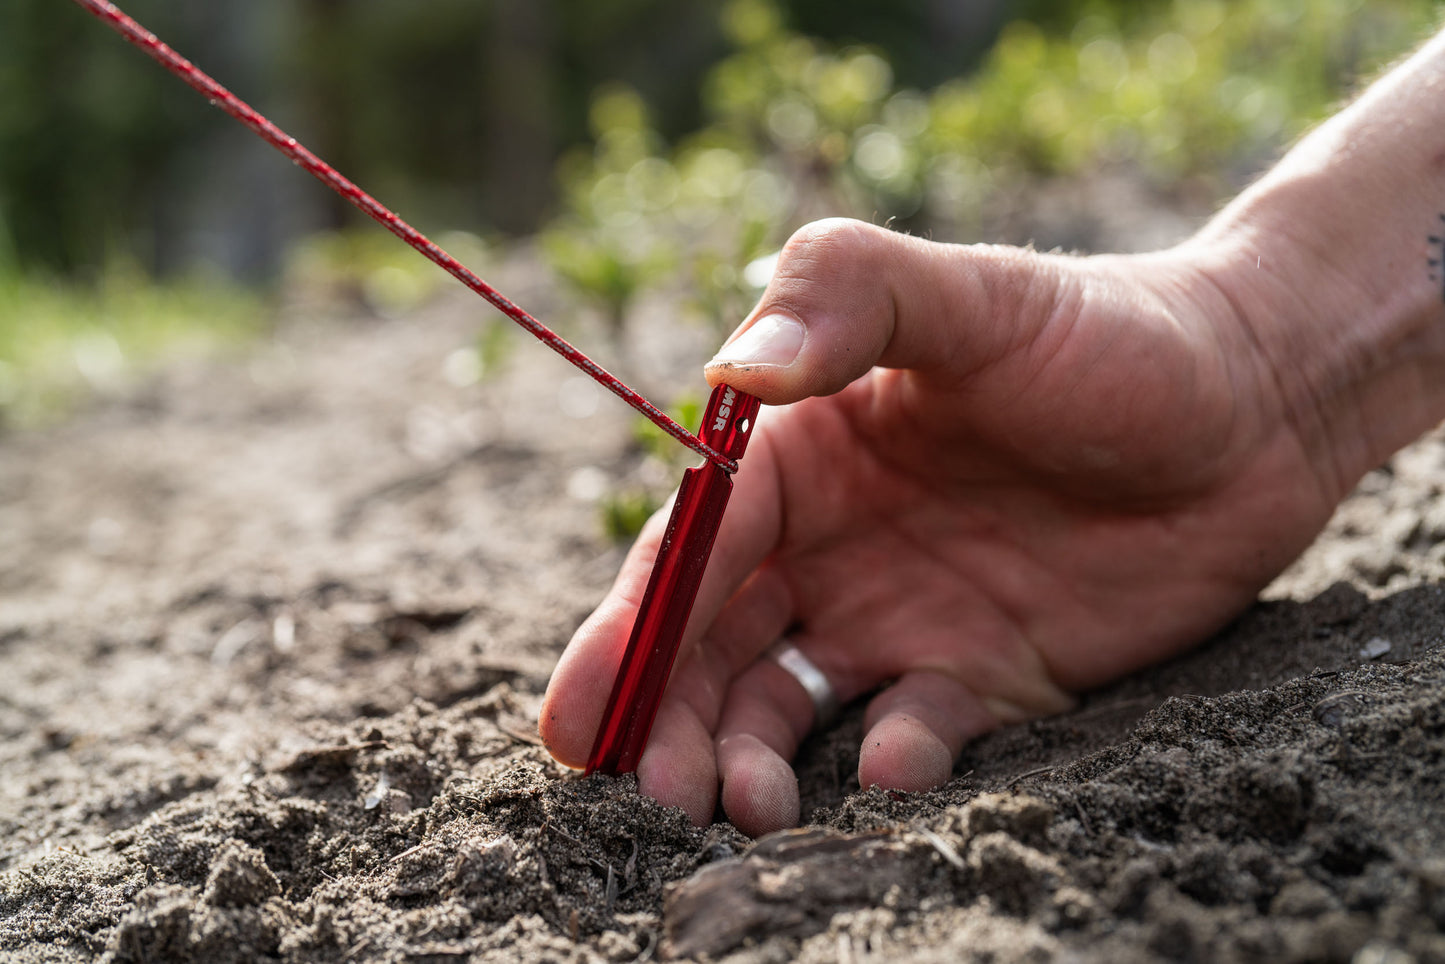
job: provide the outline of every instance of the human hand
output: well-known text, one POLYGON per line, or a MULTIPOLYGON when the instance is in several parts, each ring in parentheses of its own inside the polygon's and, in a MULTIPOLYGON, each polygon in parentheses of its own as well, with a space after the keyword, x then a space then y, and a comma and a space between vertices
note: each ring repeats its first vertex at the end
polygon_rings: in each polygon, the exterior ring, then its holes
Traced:
MULTIPOLYGON (((846 700, 871 692, 858 771, 861 784, 919 791, 946 781, 964 741, 992 726, 1066 707, 1070 693, 1182 650, 1229 619, 1312 538, 1337 502, 1363 473, 1445 416, 1445 307, 1440 176, 1445 157, 1445 30, 1310 136, 1187 243, 1161 254, 1075 259, 1013 249, 932 244, 853 222, 819 222, 794 235, 759 306, 707 373, 780 408, 762 413, 637 777, 641 790, 706 822, 719 799, 738 829, 754 835, 796 823, 800 798, 788 761, 814 721, 811 701, 798 681, 762 654, 785 631, 846 700)), ((659 514, 644 530, 612 589, 563 653, 545 698, 540 729, 554 757, 581 766, 589 752, 666 519, 659 514)))
MULTIPOLYGON (((799 790, 788 762, 812 724, 813 707, 801 685, 761 653, 786 632, 846 701, 885 685, 868 706, 858 772, 861 784, 920 791, 945 782, 965 741, 994 726, 1064 709, 1076 691, 1164 657, 1198 640, 1238 612, 1313 536, 1339 498, 1292 429, 1268 366, 1255 350, 1235 300, 1183 253, 1079 259, 1012 249, 934 244, 852 221, 813 224, 793 236, 751 321, 708 368, 708 376, 785 407, 762 412, 638 776, 641 790, 705 823, 718 796, 737 827, 753 835, 797 823, 799 790)), ((580 766, 591 745, 666 520, 660 512, 644 530, 610 593, 574 637, 551 680, 542 716, 542 735, 559 761, 580 766)))

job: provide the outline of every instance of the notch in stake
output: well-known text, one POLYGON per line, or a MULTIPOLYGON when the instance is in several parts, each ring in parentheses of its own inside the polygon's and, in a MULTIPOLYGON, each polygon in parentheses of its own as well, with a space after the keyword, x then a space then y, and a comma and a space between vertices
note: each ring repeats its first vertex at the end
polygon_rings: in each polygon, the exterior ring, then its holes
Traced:
MULTIPOLYGON (((584 773, 618 774, 634 771, 647 742, 732 490, 732 476, 713 461, 685 473, 584 773)), ((715 387, 703 416, 699 437, 729 459, 742 458, 760 409, 760 400, 724 384, 715 387)))

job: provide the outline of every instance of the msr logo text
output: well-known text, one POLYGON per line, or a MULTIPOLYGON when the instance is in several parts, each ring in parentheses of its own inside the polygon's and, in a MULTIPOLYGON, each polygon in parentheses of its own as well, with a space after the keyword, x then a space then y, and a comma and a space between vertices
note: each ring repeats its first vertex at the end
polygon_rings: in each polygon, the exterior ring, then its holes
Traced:
POLYGON ((736 392, 729 386, 725 391, 715 417, 712 431, 721 431, 726 427, 726 423, 732 412, 732 406, 736 398, 736 392))

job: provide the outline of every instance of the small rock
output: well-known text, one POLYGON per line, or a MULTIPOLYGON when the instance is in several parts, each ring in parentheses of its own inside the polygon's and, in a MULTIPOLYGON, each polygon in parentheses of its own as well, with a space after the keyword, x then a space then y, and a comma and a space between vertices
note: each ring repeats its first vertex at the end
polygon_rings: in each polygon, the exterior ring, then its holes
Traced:
POLYGON ((967 858, 968 866, 973 870, 983 892, 994 898, 1008 913, 1025 914, 1054 890, 1063 875, 1058 863, 1054 858, 1021 843, 1009 834, 997 831, 980 835, 971 841, 967 858))
POLYGON ((1416 964, 1416 958, 1411 954, 1401 949, 1377 940, 1369 943, 1357 951, 1351 960, 1352 964, 1416 964))
POLYGON ((1392 645, 1390 640, 1378 636, 1370 639, 1359 651, 1360 658, 1370 660, 1378 659, 1391 651, 1392 645))
POLYGON ((1041 841, 1053 820, 1053 810, 1047 803, 1035 797, 1024 794, 989 793, 979 795, 964 807, 959 817, 960 829, 966 838, 1000 830, 1023 841, 1041 841))
POLYGON ((261 851, 235 839, 223 843, 215 855, 201 900, 210 905, 221 907, 243 907, 261 903, 268 898, 281 895, 281 887, 278 880, 268 867, 261 851))
POLYGON ((1322 725, 1332 728, 1339 728, 1347 718, 1356 713, 1364 706, 1364 694, 1359 691, 1341 691, 1324 698, 1317 702, 1312 709, 1312 714, 1315 720, 1322 725))
POLYGON ((1314 919, 1328 912, 1338 910, 1340 906, 1338 899, 1323 885, 1311 879, 1305 878, 1285 884, 1274 897, 1270 905, 1270 913, 1275 916, 1314 919))
POLYGON ((634 961, 638 959, 642 950, 635 938, 631 935, 614 930, 607 930, 597 940, 598 951, 608 960, 621 962, 626 961, 634 961))
POLYGON ((1044 915, 1043 922, 1052 931, 1080 929, 1096 919, 1100 912, 1098 901, 1090 894, 1079 888, 1071 886, 1062 886, 1053 895, 1049 904, 1049 911, 1044 915))
POLYGON ((363 800, 364 810, 374 810, 387 798, 390 790, 390 784, 388 774, 384 771, 378 779, 374 788, 363 800))

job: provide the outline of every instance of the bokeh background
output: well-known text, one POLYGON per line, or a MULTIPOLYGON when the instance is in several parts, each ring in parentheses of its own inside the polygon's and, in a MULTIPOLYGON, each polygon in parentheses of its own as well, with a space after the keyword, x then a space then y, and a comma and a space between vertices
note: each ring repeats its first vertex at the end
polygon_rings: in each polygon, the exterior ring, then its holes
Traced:
MULTIPOLYGON (((1198 218, 1263 168, 1292 138, 1432 29, 1441 5, 1423 0, 1023 0, 430 0, 422 5, 373 0, 131 0, 122 6, 191 59, 466 262, 525 248, 618 335, 639 297, 661 285, 683 290, 690 313, 725 332, 741 318, 756 290, 746 267, 816 216, 853 215, 946 240, 1036 241, 1049 247, 1150 246, 1177 228, 1102 236, 1089 218, 1066 215, 1092 198, 1198 218)), ((69 2, 5 0, 0 16, 0 418, 12 427, 47 420, 72 396, 183 342, 235 341, 263 333, 287 287, 337 279, 374 312, 402 312, 450 281, 69 2)))

